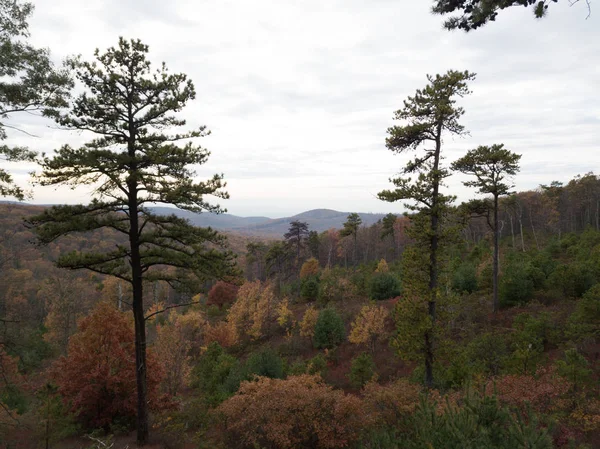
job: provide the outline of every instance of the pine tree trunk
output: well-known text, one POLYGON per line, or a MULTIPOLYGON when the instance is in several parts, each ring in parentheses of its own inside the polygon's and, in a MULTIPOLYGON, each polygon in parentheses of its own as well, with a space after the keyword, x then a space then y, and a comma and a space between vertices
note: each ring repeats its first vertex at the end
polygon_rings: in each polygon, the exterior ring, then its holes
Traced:
POLYGON ((494 197, 494 249, 493 272, 493 312, 497 313, 499 309, 498 286, 499 258, 499 237, 498 214, 498 197, 497 193, 494 197))
POLYGON ((131 256, 132 278, 133 302, 132 306, 134 315, 135 331, 136 370, 137 392, 137 442, 138 446, 142 446, 147 443, 149 431, 148 426, 147 397, 147 376, 146 353, 146 335, 143 302, 143 289, 141 265, 138 230, 138 220, 137 205, 134 201, 130 201, 130 236, 131 256))
POLYGON ((148 442, 149 430, 147 404, 147 375, 146 352, 146 334, 143 301, 143 293, 142 264, 140 250, 138 189, 138 168, 136 158, 136 132, 131 103, 128 105, 129 121, 128 157, 131 159, 129 177, 127 181, 128 197, 130 259, 132 274, 131 280, 133 297, 132 306, 134 316, 135 338, 136 368, 137 398, 137 446, 143 446, 148 442))
POLYGON ((434 381, 433 367, 434 361, 434 353, 433 330, 435 326, 436 314, 436 299, 438 284, 438 263, 437 259, 439 219, 440 214, 439 205, 439 186, 440 182, 439 167, 441 147, 441 137, 442 127, 440 123, 438 126, 436 140, 436 147, 433 170, 433 183, 431 221, 430 254, 429 279, 429 285, 430 295, 428 303, 428 313, 431 320, 431 328, 425 332, 425 383, 428 388, 432 388, 434 381))

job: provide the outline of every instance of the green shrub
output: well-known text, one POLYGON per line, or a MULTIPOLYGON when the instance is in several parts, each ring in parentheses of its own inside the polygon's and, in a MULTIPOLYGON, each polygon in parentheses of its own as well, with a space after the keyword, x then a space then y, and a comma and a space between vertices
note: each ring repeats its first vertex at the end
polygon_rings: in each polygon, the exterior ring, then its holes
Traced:
POLYGON ((319 278, 316 276, 311 276, 306 278, 301 281, 301 289, 300 293, 302 298, 306 301, 313 301, 317 299, 319 294, 319 278))
POLYGON ((562 359, 557 361, 556 364, 558 374, 566 378, 572 384, 574 391, 578 390, 589 381, 592 371, 589 367, 589 362, 578 352, 576 348, 571 348, 566 350, 562 359))
POLYGON ((208 347, 204 354, 200 357, 196 366, 192 369, 191 378, 191 385, 201 390, 207 404, 214 406, 225 400, 239 388, 239 382, 234 390, 235 383, 230 380, 232 373, 239 373, 239 363, 234 357, 226 353, 222 347, 217 343, 213 341, 208 347))
POLYGON ((561 335, 561 331, 556 325, 556 318, 546 312, 542 312, 536 317, 527 313, 523 313, 516 316, 513 322, 513 328, 517 331, 514 336, 515 342, 519 343, 531 344, 540 352, 547 350, 549 345, 555 345, 560 341, 561 335))
POLYGON ((324 376, 327 370, 327 361, 325 357, 321 352, 307 362, 306 367, 306 373, 311 375, 318 374, 324 376))
POLYGON ((478 282, 476 268, 472 263, 461 263, 457 268, 452 275, 452 288, 456 291, 462 293, 462 292, 471 293, 477 290, 478 286, 478 282))
POLYGON ((598 284, 587 291, 577 303, 575 310, 568 319, 567 332, 567 336, 577 343, 589 341, 593 342, 600 340, 600 284, 598 284))
POLYGON ((362 388, 366 383, 372 379, 375 373, 375 365, 370 354, 363 352, 354 358, 351 363, 349 378, 352 385, 356 388, 362 388))
POLYGON ((376 273, 371 279, 369 287, 370 298, 374 300, 384 300, 396 297, 400 295, 400 287, 397 278, 391 273, 387 273, 376 273))
POLYGON ((499 288, 500 303, 502 307, 507 307, 522 304, 528 302, 532 297, 534 290, 534 282, 530 276, 529 264, 523 260, 514 257, 508 259, 501 278, 499 288))
POLYGON ((569 297, 579 298, 597 282, 597 279, 591 264, 580 262, 574 262, 572 263, 559 265, 552 274, 548 281, 551 286, 561 292, 564 296, 569 297))
POLYGON ((353 272, 350 278, 350 280, 357 294, 362 297, 369 295, 369 292, 372 274, 376 267, 376 262, 370 265, 373 266, 361 266, 358 270, 353 272))
POLYGON ((526 420, 520 415, 514 415, 506 408, 501 405, 496 397, 473 395, 466 397, 459 408, 447 404, 444 413, 438 414, 435 405, 423 399, 412 416, 408 418, 407 430, 398 435, 397 446, 385 446, 389 448, 418 449, 434 448, 439 449, 513 449, 517 448, 550 449, 554 446, 546 428, 541 428, 535 415, 529 410, 526 420))
POLYGON ((339 314, 332 308, 328 308, 320 311, 315 327, 315 331, 313 339, 314 346, 319 349, 330 349, 340 344, 345 339, 345 330, 343 321, 339 314))
POLYGON ((245 366, 246 378, 249 379, 255 376, 262 376, 271 378, 282 379, 284 376, 284 364, 282 358, 272 349, 268 348, 259 352, 254 353, 249 356, 245 366))
POLYGON ((510 351, 504 335, 490 333, 486 333, 479 336, 470 343, 467 348, 468 359, 476 372, 482 372, 491 375, 498 375, 504 366, 509 355, 510 351))

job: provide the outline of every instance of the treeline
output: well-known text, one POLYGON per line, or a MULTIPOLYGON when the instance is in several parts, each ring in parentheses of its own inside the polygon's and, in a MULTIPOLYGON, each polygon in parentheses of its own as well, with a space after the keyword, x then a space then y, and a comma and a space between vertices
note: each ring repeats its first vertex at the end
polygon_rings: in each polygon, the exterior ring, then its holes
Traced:
MULTIPOLYGON (((298 276, 299 268, 306 259, 315 258, 321 267, 336 267, 351 268, 363 264, 372 264, 384 259, 390 263, 400 260, 403 251, 412 241, 406 231, 410 221, 410 215, 395 215, 391 213, 371 226, 362 226, 351 213, 343 229, 330 229, 324 232, 311 231, 307 223, 297 221, 290 223, 290 229, 281 241, 252 241, 246 245, 245 275, 248 280, 258 279, 263 281, 272 278, 291 280, 298 276)), ((539 250, 548 239, 554 237, 560 239, 566 233, 581 232, 588 228, 600 230, 600 177, 591 172, 581 176, 579 175, 565 184, 554 181, 535 190, 518 192, 499 199, 499 237, 504 240, 507 247, 523 251, 534 248, 539 250)), ((453 221, 461 223, 460 233, 466 246, 471 248, 492 234, 489 223, 491 219, 487 214, 474 214, 462 204, 449 210, 448 214, 453 215, 453 221)))

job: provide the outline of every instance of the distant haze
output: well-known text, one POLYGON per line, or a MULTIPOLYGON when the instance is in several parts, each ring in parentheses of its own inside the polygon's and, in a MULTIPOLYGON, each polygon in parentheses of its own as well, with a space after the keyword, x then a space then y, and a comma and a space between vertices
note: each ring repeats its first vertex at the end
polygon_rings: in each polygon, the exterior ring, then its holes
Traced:
MULTIPOLYGON (((174 214, 187 219, 194 225, 205 227, 209 226, 215 229, 231 231, 250 235, 281 236, 287 231, 291 222, 296 220, 308 223, 310 230, 320 232, 333 228, 340 229, 347 218, 349 212, 343 212, 327 209, 316 209, 308 211, 289 217, 280 218, 256 217, 244 217, 228 214, 222 214, 218 215, 207 213, 198 214, 178 209, 161 207, 152 209, 158 214, 174 214)), ((363 225, 368 226, 373 224, 384 217, 384 214, 359 213, 363 225)))

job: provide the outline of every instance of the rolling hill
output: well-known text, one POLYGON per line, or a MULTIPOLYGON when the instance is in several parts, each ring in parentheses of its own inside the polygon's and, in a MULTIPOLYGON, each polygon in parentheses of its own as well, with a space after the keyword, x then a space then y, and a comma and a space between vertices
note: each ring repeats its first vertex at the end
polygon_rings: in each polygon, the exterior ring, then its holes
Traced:
MULTIPOLYGON (((195 225, 204 227, 209 226, 215 229, 233 231, 244 234, 272 236, 281 236, 288 230, 290 222, 297 220, 309 223, 309 229, 319 232, 332 228, 342 228, 349 213, 326 209, 316 209, 304 212, 293 216, 274 219, 266 217, 244 217, 228 214, 217 215, 205 213, 197 214, 178 209, 159 207, 152 209, 158 214, 170 214, 174 213, 178 216, 186 218, 195 225)), ((383 218, 384 214, 359 213, 364 225, 370 225, 383 218)))

